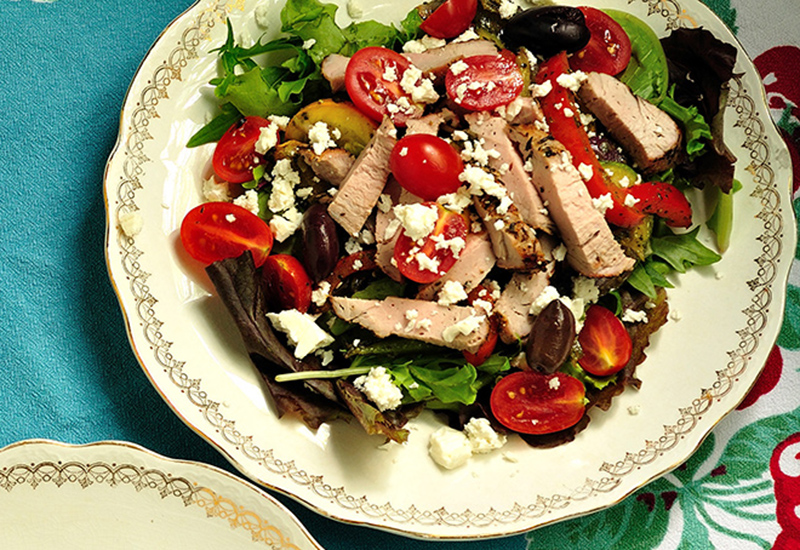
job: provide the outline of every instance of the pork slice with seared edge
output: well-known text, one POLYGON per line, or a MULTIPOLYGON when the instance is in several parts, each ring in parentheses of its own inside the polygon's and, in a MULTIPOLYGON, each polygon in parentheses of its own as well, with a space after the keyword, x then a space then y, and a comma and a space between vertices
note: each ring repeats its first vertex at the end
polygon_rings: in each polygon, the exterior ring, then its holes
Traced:
POLYGON ((330 298, 334 313, 345 321, 356 323, 374 332, 378 337, 383 338, 393 335, 426 342, 454 349, 475 352, 487 338, 489 331, 489 323, 485 315, 478 314, 472 307, 452 306, 442 306, 434 302, 403 298, 390 297, 383 300, 368 300, 340 297, 330 298))
POLYGON ((621 247, 614 237, 604 217, 594 206, 579 172, 573 165, 571 157, 559 141, 531 125, 511 127, 511 135, 531 162, 533 181, 542 196, 567 248, 567 259, 570 265, 580 273, 589 277, 612 277, 634 268, 635 260, 625 255, 621 247))
POLYGON ((496 259, 491 242, 486 232, 469 233, 465 239, 466 243, 456 262, 442 277, 431 283, 420 287, 417 294, 417 298, 423 300, 433 300, 438 292, 448 281, 452 281, 461 283, 465 291, 469 292, 480 284, 496 264, 496 259))
POLYGON ((530 273, 518 272, 514 274, 509 282, 503 290, 500 297, 495 304, 493 310, 498 320, 498 330, 501 340, 508 344, 527 337, 530 333, 535 319, 530 313, 531 306, 536 299, 548 285, 552 270, 552 263, 549 269, 538 272, 530 273))
POLYGON ((323 180, 335 186, 339 186, 347 175, 355 162, 355 158, 345 150, 340 148, 327 149, 320 154, 316 154, 312 149, 303 149, 301 152, 303 158, 317 176, 323 180))
POLYGON ((652 173, 666 170, 674 165, 681 151, 682 136, 679 127, 670 116, 651 103, 633 94, 627 85, 610 75, 591 72, 578 90, 578 97, 581 102, 603 125, 631 156, 640 170, 646 173, 652 173))
POLYGON ((338 192, 328 207, 328 211, 332 218, 342 226, 347 233, 354 236, 358 234, 378 201, 390 173, 389 162, 392 150, 396 142, 396 131, 390 119, 386 116, 368 144, 360 154, 341 184, 338 192))

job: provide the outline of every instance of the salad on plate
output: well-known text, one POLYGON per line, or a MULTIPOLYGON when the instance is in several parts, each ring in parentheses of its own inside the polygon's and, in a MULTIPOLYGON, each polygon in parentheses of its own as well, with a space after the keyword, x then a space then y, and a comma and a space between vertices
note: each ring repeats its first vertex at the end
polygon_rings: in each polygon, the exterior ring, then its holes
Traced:
MULTIPOLYGON (((444 421, 429 443, 432 458, 445 469, 459 467, 473 454, 500 448, 512 433, 536 447, 568 443, 589 424, 591 407, 609 408, 615 395, 640 384, 635 373, 653 334, 669 320, 668 293, 674 275, 718 261, 730 242, 735 157, 722 144, 722 109, 737 50, 703 29, 677 29, 661 40, 642 20, 620 10, 544 5, 524 9, 508 1, 447 0, 417 6, 397 26, 364 20, 342 27, 336 23, 336 6, 313 0, 288 0, 280 12, 281 37, 244 43, 229 23, 227 40, 217 48, 221 74, 211 82, 220 109, 190 140, 189 148, 213 142, 212 175, 202 183, 206 201, 186 213, 180 232, 184 249, 204 266, 232 317, 280 415, 300 417, 311 429, 338 418, 354 418, 368 432, 402 444, 410 435, 406 423, 425 408, 440 412, 444 421), (692 205, 698 199, 715 204, 711 215, 700 217, 692 205), (716 236, 713 245, 701 243, 700 231, 716 236)), ((347 11, 358 20, 358 5, 351 1, 347 11)))

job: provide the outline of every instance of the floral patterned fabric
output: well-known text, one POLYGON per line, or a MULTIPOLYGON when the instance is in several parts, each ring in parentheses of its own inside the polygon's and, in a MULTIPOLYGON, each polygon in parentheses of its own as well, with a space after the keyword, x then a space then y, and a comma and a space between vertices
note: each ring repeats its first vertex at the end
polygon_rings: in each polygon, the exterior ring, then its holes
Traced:
MULTIPOLYGON (((105 439, 129 440, 174 458, 198 460, 231 469, 221 456, 180 422, 155 392, 132 356, 114 293, 107 279, 102 250, 104 215, 101 185, 104 165, 116 137, 119 111, 129 82, 158 32, 191 4, 191 0, 140 0, 95 2, 91 0, 0 0, 0 15, 8 24, 0 36, 4 62, 0 70, 0 256, 0 345, 4 384, 0 385, 0 446, 35 437, 82 443, 105 439)), ((321 544, 332 550, 371 549, 504 549, 531 550, 800 549, 800 272, 796 268, 790 277, 783 329, 760 379, 738 409, 725 418, 687 462, 608 510, 504 539, 459 543, 419 541, 328 520, 284 498, 321 544)), ((704 0, 734 31, 761 73, 773 117, 789 147, 794 165, 794 192, 800 188, 800 6, 799 0, 704 0)), ((800 216, 800 197, 793 206, 800 216)))

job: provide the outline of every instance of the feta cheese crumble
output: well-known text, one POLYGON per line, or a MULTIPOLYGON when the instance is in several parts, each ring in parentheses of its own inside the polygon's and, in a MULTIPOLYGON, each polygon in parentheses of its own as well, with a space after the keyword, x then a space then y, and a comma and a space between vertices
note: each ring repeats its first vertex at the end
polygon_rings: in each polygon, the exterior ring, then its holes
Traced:
POLYGON ((414 241, 422 240, 432 233, 435 228, 439 215, 438 209, 434 206, 426 206, 422 204, 410 204, 406 205, 398 205, 393 208, 393 213, 402 226, 406 233, 406 235, 414 241))
POLYGON ((121 213, 118 218, 119 226, 125 235, 129 237, 133 237, 139 234, 143 228, 143 219, 141 215, 138 211, 130 211, 121 213))
POLYGON ((630 309, 626 309, 620 319, 624 322, 632 323, 643 322, 647 322, 648 319, 646 311, 639 311, 630 309))
POLYGON ((448 280, 443 285, 439 293, 438 300, 438 304, 444 306, 450 306, 467 299, 467 294, 461 282, 453 280, 448 280))
POLYGON ((274 313, 266 314, 276 329, 286 334, 291 345, 295 346, 294 356, 300 359, 334 342, 334 338, 317 325, 313 317, 294 309, 274 313))
POLYGON ((497 433, 492 427, 488 419, 484 418, 472 418, 464 427, 464 432, 468 439, 472 448, 472 452, 480 454, 487 453, 500 448, 504 446, 507 440, 505 435, 497 433))
POLYGON ((354 385, 366 395, 377 407, 381 412, 395 409, 401 404, 403 395, 401 390, 394 384, 390 373, 383 367, 372 367, 368 374, 360 376, 354 380, 354 385))
POLYGON ((462 432, 446 426, 442 426, 431 435, 429 442, 429 454, 435 462, 444 468, 449 469, 454 469, 463 465, 472 457, 472 445, 467 435, 462 432))

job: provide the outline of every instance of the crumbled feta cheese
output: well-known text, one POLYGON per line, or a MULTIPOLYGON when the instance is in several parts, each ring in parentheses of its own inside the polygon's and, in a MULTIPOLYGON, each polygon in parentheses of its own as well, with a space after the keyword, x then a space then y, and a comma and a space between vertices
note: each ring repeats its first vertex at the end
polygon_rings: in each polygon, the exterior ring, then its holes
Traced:
POLYGON ((276 329, 286 334, 289 341, 295 348, 294 354, 296 358, 301 359, 311 353, 332 343, 335 339, 318 326, 313 317, 294 309, 273 313, 266 314, 276 329))
POLYGON ((390 195, 386 194, 381 194, 378 200, 377 206, 380 211, 384 213, 388 213, 392 207, 392 201, 390 195))
POLYGON ((347 254, 350 255, 354 254, 363 250, 361 243, 357 240, 351 237, 345 242, 344 248, 347 254))
POLYGON ((477 166, 466 166, 459 176, 459 180, 470 184, 469 193, 473 195, 479 195, 486 194, 501 199, 506 195, 506 191, 505 187, 498 183, 492 175, 481 168, 477 166))
POLYGON ((560 262, 565 260, 567 253, 567 248, 564 243, 560 243, 552 252, 553 257, 556 261, 560 262))
POLYGON ((547 96, 552 90, 552 83, 548 80, 540 84, 533 84, 529 87, 532 97, 539 98, 547 96))
POLYGON ((498 11, 502 19, 509 19, 515 15, 519 9, 519 6, 512 1, 514 0, 502 0, 499 6, 498 11))
POLYGON ((641 409, 641 405, 632 405, 627 408, 627 410, 630 415, 635 416, 639 414, 641 409))
POLYGON ((454 63, 450 65, 449 70, 453 73, 454 77, 458 75, 469 68, 469 66, 463 60, 459 60, 454 63))
POLYGON ((273 6, 271 2, 262 2, 255 7, 254 14, 255 22, 260 28, 265 30, 269 28, 270 24, 273 20, 272 14, 273 6))
POLYGON ((352 265, 353 269, 356 271, 357 271, 361 270, 363 266, 363 262, 360 260, 355 260, 352 265))
POLYGON ((298 189, 295 193, 297 197, 303 199, 309 197, 313 192, 313 188, 311 187, 304 187, 306 188, 298 189))
POLYGON ((467 294, 461 282, 453 280, 447 280, 444 284, 439 292, 438 299, 438 304, 444 306, 452 305, 467 299, 467 294))
POLYGON ((424 77, 422 71, 411 64, 403 73, 400 83, 401 88, 410 96, 412 101, 416 103, 435 103, 439 98, 439 94, 435 91, 433 83, 430 79, 424 77))
POLYGON ((632 208, 633 207, 639 202, 639 199, 630 194, 626 194, 624 201, 625 206, 632 208))
POLYGON ((439 213, 437 207, 433 206, 427 206, 423 204, 409 204, 407 205, 398 205, 393 207, 393 211, 395 216, 400 222, 407 236, 414 241, 418 241, 425 238, 432 233, 439 218, 439 213))
POLYGON ((330 294, 331 284, 327 281, 321 281, 316 289, 312 291, 312 300, 317 307, 322 307, 326 302, 330 294))
POLYGON ((231 199, 228 183, 226 182, 217 182, 213 176, 203 182, 203 195, 206 201, 211 202, 229 202, 231 199))
POLYGON ((681 320, 682 319, 682 315, 679 311, 672 309, 671 308, 669 315, 670 319, 671 319, 676 322, 681 320))
POLYGON ((332 362, 334 358, 334 351, 326 349, 321 349, 323 350, 318 350, 314 353, 321 358, 321 366, 326 366, 332 362))
POLYGON ((554 376, 548 381, 548 385, 551 390, 558 390, 560 387, 560 381, 558 377, 554 376))
POLYGON ((421 271, 430 271, 436 274, 439 274, 440 260, 437 258, 431 258, 422 252, 417 252, 413 257, 417 262, 421 271))
POLYGON ((552 301, 561 297, 558 291, 555 287, 549 285, 542 290, 542 291, 532 303, 529 310, 529 314, 536 316, 552 301))
POLYGON ((368 228, 364 228, 361 232, 358 237, 358 242, 366 245, 370 245, 375 243, 375 237, 373 233, 368 228))
POLYGON ((435 250, 449 250, 457 260, 466 245, 466 241, 461 237, 454 237, 450 239, 446 239, 443 235, 436 235, 431 237, 431 240, 435 242, 435 250))
POLYGON ((582 300, 586 303, 595 303, 599 298, 600 292, 594 279, 583 276, 578 276, 573 279, 573 296, 578 299, 582 300))
POLYGON ((303 50, 308 50, 312 48, 316 43, 316 39, 311 38, 311 39, 306 40, 302 45, 303 50))
POLYGON ((346 9, 349 16, 353 19, 358 19, 362 17, 364 12, 360 4, 357 0, 348 0, 346 5, 346 9))
POLYGON ((308 138, 313 150, 315 154, 320 155, 327 149, 337 147, 337 144, 331 136, 331 132, 327 124, 322 121, 318 121, 311 126, 308 131, 308 138))
POLYGON ((573 71, 575 72, 561 74, 557 77, 556 82, 563 87, 568 89, 575 93, 577 93, 581 86, 587 79, 588 75, 581 71, 573 71))
POLYGON ((472 27, 470 27, 460 35, 451 41, 456 43, 479 39, 480 37, 474 30, 472 27))
POLYGON ((467 436, 462 432, 446 426, 442 426, 432 434, 429 443, 429 454, 436 463, 447 469, 453 469, 463 465, 472 457, 472 445, 467 436))
POLYGON ((303 215, 293 207, 284 212, 280 215, 276 215, 271 218, 269 222, 269 226, 273 233, 275 238, 279 242, 283 242, 289 237, 298 229, 302 222, 303 215))
POLYGON ((472 418, 464 427, 464 432, 470 442, 473 453, 487 453, 500 448, 504 446, 507 440, 505 435, 497 433, 492 427, 488 419, 484 418, 472 418))
POLYGON ((401 390, 393 383, 391 375, 385 368, 380 366, 371 368, 368 374, 360 376, 354 380, 354 385, 366 395, 377 407, 381 411, 392 410, 397 408, 401 403, 403 395, 401 390))
POLYGON ((269 124, 260 129, 259 137, 256 141, 254 146, 256 153, 263 155, 276 146, 279 143, 278 128, 277 124, 269 124))
POLYGON ((227 214, 225 217, 226 221, 230 223, 234 223, 236 220, 236 218, 234 214, 227 214))
POLYGON ((290 159, 278 159, 271 173, 272 177, 272 190, 267 205, 271 212, 280 212, 292 208, 295 203, 294 189, 301 181, 300 175, 293 169, 290 159))
POLYGON ((266 118, 274 124, 281 130, 285 130, 290 122, 290 118, 286 116, 278 115, 270 115, 266 118))
POLYGON ((454 341, 459 335, 463 335, 467 336, 476 330, 486 318, 484 315, 479 315, 471 314, 471 315, 445 328, 442 333, 442 337, 444 341, 449 343, 454 341))
POLYGON ((613 199, 610 192, 602 195, 596 198, 592 198, 592 203, 595 209, 602 214, 605 214, 607 210, 608 210, 614 206, 613 199))
POLYGON ((632 323, 641 322, 648 322, 647 313, 644 311, 640 311, 628 309, 623 312, 621 319, 624 322, 632 323))
POLYGON ((437 200, 437 202, 449 210, 459 213, 463 212, 468 207, 472 204, 471 194, 467 188, 462 186, 457 189, 455 193, 451 193, 440 196, 437 200))
POLYGON ((126 236, 133 237, 139 234, 143 228, 143 219, 139 211, 127 211, 119 214, 118 220, 120 228, 126 236))
POLYGON ((259 215, 260 208, 259 207, 259 200, 257 191, 250 189, 243 194, 233 200, 234 204, 242 207, 254 214, 259 215))
POLYGON ((588 164, 582 163, 578 166, 578 170, 581 176, 584 181, 588 181, 592 178, 593 174, 593 167, 588 164))
POLYGON ((408 148, 406 147, 402 147, 399 152, 399 156, 403 157, 407 156, 408 152, 408 148))

